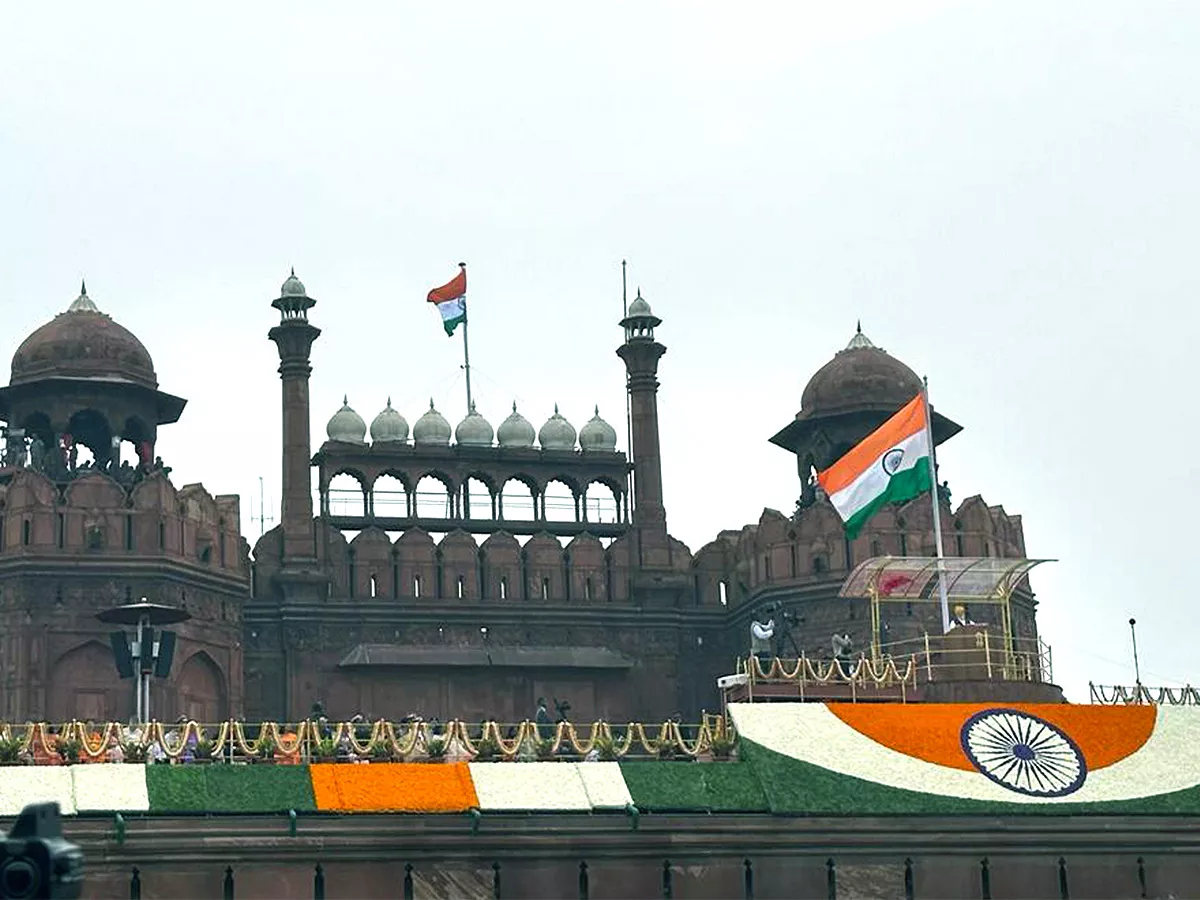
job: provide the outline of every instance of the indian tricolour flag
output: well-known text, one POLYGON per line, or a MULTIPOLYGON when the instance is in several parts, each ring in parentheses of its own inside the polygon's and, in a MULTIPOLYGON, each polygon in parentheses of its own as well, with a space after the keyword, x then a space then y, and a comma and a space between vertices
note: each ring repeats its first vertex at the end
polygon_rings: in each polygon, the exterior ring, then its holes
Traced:
POLYGON ((430 291, 427 298, 428 302, 436 304, 442 319, 442 323, 447 335, 452 335, 459 324, 466 321, 465 295, 467 286, 465 264, 460 264, 460 272, 448 283, 430 291))
POLYGON ((905 502, 930 489, 933 483, 926 399, 922 392, 879 428, 817 477, 844 522, 847 536, 853 540, 871 516, 884 505, 905 502))

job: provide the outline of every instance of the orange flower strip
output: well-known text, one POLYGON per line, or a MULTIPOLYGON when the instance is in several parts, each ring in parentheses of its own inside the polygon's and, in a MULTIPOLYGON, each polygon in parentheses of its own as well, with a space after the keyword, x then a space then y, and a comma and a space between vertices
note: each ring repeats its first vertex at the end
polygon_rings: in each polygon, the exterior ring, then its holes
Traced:
POLYGON ((862 704, 827 704, 829 711, 858 732, 895 751, 930 762, 967 771, 976 771, 962 750, 960 734, 963 723, 976 712, 1001 706, 1022 710, 1053 724, 1070 736, 1079 747, 1090 770, 1100 769, 1129 756, 1144 745, 1154 730, 1156 715, 1154 706, 1103 706, 1055 704, 862 704))
POLYGON ((310 770, 316 804, 319 811, 346 812, 463 812, 479 804, 467 763, 372 763, 368 764, 312 764, 310 770))

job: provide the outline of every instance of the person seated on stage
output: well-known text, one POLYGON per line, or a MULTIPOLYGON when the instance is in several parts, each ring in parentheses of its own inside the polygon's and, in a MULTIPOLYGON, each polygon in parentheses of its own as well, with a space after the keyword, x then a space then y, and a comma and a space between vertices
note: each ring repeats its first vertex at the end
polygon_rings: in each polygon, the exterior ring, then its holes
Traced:
POLYGON ((773 655, 771 643, 775 632, 775 622, 772 616, 765 624, 756 619, 750 625, 751 639, 751 653, 758 658, 761 667, 765 673, 770 666, 773 655))

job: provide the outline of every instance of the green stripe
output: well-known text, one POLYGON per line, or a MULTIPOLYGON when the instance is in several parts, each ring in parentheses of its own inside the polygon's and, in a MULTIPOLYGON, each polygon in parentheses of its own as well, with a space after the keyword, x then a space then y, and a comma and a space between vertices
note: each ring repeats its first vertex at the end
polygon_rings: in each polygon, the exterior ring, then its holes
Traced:
POLYGON ((973 800, 905 790, 841 774, 778 753, 742 737, 739 755, 755 772, 764 788, 771 812, 779 814, 846 815, 978 814, 1031 815, 1109 815, 1116 814, 1195 815, 1200 813, 1200 787, 1128 800, 1087 803, 1013 803, 973 800))
POLYGON ((620 763, 621 771, 635 806, 644 810, 686 811, 766 812, 768 808, 763 789, 750 766, 734 762, 701 763, 647 760, 620 763))
POLYGON ((207 765, 190 764, 176 765, 155 764, 146 767, 147 784, 151 813, 183 812, 250 813, 284 812, 288 810, 311 811, 316 808, 308 766, 286 765, 240 765, 215 763, 207 765))
POLYGON ((855 539, 868 520, 882 507, 891 504, 904 503, 931 489, 932 480, 930 476, 930 456, 924 456, 918 460, 914 466, 896 473, 890 479, 884 491, 845 521, 846 536, 851 540, 855 539))
POLYGON ((443 319, 443 326, 448 336, 452 336, 458 325, 466 321, 465 311, 463 315, 450 319, 443 319))

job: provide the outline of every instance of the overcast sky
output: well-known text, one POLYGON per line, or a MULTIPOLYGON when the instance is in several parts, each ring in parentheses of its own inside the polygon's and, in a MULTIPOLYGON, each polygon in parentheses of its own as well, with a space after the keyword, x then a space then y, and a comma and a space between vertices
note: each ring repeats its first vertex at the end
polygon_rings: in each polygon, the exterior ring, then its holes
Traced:
POLYGON ((453 423, 462 416, 461 342, 446 338, 424 294, 470 263, 473 383, 480 411, 498 425, 514 398, 537 427, 555 404, 579 427, 596 404, 623 433, 620 259, 663 320, 660 408, 670 531, 696 551, 719 531, 757 521, 764 506, 790 512, 799 492, 794 457, 766 441, 798 411, 803 383, 852 336, 857 318, 870 338, 930 379, 933 404, 965 426, 938 459, 958 501, 974 493, 1023 517, 1029 555, 1059 559, 1035 573, 1041 632, 1053 645, 1056 679, 1084 701, 1087 681, 1132 683, 1127 618, 1137 615, 1145 683, 1195 680, 1195 510, 1198 493, 1195 379, 1200 220, 1200 6, 1160 2, 886 3, 366 4, 205 4, 190 16, 176 3, 11 5, 0 28, 0 311, 5 351, 73 300, 82 275, 96 304, 139 335, 152 353, 163 389, 190 399, 182 421, 159 436, 176 485, 201 480, 212 492, 243 494, 243 531, 256 538, 248 503, 263 476, 269 507, 279 498, 279 393, 270 302, 292 265, 318 301, 312 389, 314 447, 344 394, 368 422, 390 397, 411 424, 432 398, 453 423))

